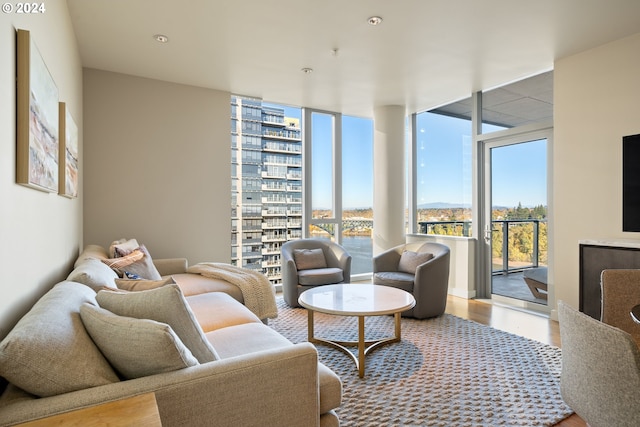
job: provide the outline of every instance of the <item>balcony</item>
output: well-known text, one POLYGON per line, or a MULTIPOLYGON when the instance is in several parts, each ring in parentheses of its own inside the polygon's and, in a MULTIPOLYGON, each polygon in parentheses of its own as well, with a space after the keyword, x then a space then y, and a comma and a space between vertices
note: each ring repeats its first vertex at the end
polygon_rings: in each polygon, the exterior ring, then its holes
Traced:
MULTIPOLYGON (((512 219, 510 220, 492 220, 492 294, 499 295, 535 303, 547 305, 547 300, 534 297, 523 279, 523 274, 525 270, 547 265, 547 219, 512 219)), ((462 221, 428 221, 418 222, 420 233, 458 236, 471 236, 471 221, 462 221)))

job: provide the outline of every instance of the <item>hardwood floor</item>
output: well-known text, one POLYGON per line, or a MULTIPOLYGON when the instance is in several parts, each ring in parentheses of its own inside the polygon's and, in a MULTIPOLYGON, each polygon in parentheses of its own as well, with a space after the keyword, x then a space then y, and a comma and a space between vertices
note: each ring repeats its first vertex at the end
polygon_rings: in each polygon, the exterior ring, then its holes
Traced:
MULTIPOLYGON (((446 312, 459 317, 475 321, 492 327, 519 335, 561 348, 561 343, 558 322, 550 320, 546 317, 476 300, 467 300, 460 297, 448 296, 446 312)), ((574 414, 554 426, 558 427, 583 427, 588 426, 581 418, 574 414)))

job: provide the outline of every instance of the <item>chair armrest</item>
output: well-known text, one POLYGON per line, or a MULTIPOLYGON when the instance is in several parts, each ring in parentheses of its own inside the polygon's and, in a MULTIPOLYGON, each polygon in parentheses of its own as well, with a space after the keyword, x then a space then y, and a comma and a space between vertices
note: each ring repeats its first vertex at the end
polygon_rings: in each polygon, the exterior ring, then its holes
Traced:
POLYGON ((12 424, 29 421, 112 401, 123 399, 154 391, 163 426, 167 427, 180 425, 199 426, 256 426, 273 425, 289 427, 319 425, 318 356, 314 346, 308 343, 301 343, 287 347, 258 352, 232 358, 215 361, 176 371, 125 381, 40 399, 19 399, 4 406, 0 412, 0 425, 12 424), (295 401, 295 410, 290 406, 295 401))
POLYGON ((388 272, 397 271, 400 258, 401 254, 397 248, 391 248, 373 257, 373 272, 388 272))
POLYGON ((166 259, 154 259, 153 262, 156 268, 161 276, 165 276, 173 274, 178 274, 185 273, 188 266, 188 262, 186 258, 170 258, 166 259))

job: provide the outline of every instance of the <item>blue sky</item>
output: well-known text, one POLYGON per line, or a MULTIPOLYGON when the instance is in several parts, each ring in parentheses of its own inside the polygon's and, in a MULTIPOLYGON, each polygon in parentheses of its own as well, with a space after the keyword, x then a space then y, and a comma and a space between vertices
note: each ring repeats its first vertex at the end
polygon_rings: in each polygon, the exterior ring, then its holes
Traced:
MULTIPOLYGON (((418 119, 417 152, 417 205, 432 203, 471 204, 471 139, 469 122, 436 114, 419 114, 418 119)), ((546 140, 492 148, 492 200, 494 206, 515 207, 520 203, 524 206, 546 205, 546 140)), ((343 209, 372 207, 373 202, 373 120, 343 116, 343 209)), ((313 152, 315 166, 312 171, 314 208, 327 208, 331 206, 331 152, 329 148, 331 139, 331 122, 328 115, 315 114, 312 139, 317 143, 313 152)), ((272 105, 286 110, 284 115, 301 119, 301 109, 272 105)))

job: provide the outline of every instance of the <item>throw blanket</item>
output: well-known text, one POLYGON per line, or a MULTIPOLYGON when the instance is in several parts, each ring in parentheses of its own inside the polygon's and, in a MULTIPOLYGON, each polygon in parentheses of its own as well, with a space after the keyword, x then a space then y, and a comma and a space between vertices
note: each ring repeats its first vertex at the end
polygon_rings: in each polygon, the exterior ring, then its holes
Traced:
POLYGON ((276 318, 278 314, 275 297, 275 288, 263 274, 257 271, 246 269, 223 263, 206 262, 202 262, 189 267, 186 272, 191 273, 199 274, 203 276, 227 281, 239 287, 243 295, 245 306, 258 316, 260 319, 271 318, 276 318))

